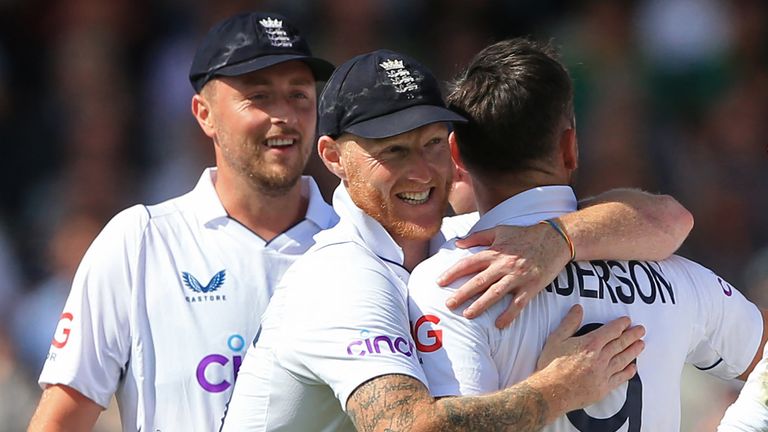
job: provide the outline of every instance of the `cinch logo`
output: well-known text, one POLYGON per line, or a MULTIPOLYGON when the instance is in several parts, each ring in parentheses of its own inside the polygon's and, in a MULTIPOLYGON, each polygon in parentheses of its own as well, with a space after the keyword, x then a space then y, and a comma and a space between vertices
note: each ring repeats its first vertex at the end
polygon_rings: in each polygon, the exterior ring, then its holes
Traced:
POLYGON ((240 334, 234 334, 227 339, 227 347, 235 353, 232 357, 232 372, 230 376, 231 382, 225 377, 228 373, 226 366, 230 362, 230 358, 220 354, 211 354, 204 357, 197 366, 196 375, 199 385, 205 390, 212 393, 220 393, 230 388, 236 379, 242 362, 242 352, 245 347, 245 340, 240 334))
POLYGON ((733 292, 733 288, 729 283, 724 281, 721 277, 717 277, 718 283, 719 283, 724 294, 729 297, 732 296, 733 292))
POLYGON ((55 333, 51 342, 52 346, 60 349, 64 347, 67 343, 71 332, 69 325, 73 320, 73 314, 68 312, 64 312, 61 316, 55 333), (60 333, 64 337, 59 337, 60 333), (62 321, 64 323, 62 326, 62 321))
POLYGON ((422 332, 422 326, 427 323, 437 324, 441 321, 436 315, 422 315, 416 322, 413 328, 413 338, 416 344, 417 349, 422 352, 433 352, 442 348, 442 330, 438 329, 433 329, 434 325, 428 325, 426 331, 422 332))
POLYGON ((361 330, 361 339, 353 340, 347 347, 347 354, 351 356, 362 356, 376 354, 401 354, 410 357, 413 355, 413 344, 408 340, 400 336, 394 336, 382 335, 374 337, 368 337, 369 330, 361 330))
POLYGON ((186 301, 191 303, 213 301, 226 301, 226 295, 222 295, 218 294, 214 295, 211 294, 219 289, 224 283, 226 278, 226 270, 224 269, 215 274, 208 283, 207 285, 203 286, 191 273, 185 272, 181 272, 183 283, 191 290, 199 295, 186 296, 186 301))

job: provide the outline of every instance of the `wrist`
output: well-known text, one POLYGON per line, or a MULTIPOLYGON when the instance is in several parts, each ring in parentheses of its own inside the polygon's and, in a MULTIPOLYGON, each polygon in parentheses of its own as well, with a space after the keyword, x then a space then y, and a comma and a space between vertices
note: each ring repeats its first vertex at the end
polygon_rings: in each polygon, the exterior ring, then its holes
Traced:
POLYGON ((568 262, 573 261, 576 255, 574 244, 571 237, 559 217, 549 219, 540 221, 539 224, 547 226, 549 230, 556 238, 556 242, 564 242, 568 256, 568 262))

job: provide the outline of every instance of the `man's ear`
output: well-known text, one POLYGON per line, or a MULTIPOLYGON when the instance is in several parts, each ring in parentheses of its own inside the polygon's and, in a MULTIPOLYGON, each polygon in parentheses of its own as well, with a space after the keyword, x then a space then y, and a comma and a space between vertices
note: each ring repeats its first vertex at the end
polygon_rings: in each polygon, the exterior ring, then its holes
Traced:
POLYGON ((450 148, 451 156, 456 166, 460 168, 466 172, 466 168, 461 158, 460 152, 458 147, 457 140, 456 135, 455 137, 455 132, 450 132, 448 139, 450 148))
POLYGON ((342 180, 346 181, 346 174, 343 166, 341 162, 341 152, 342 150, 339 142, 328 136, 324 135, 319 138, 317 146, 319 156, 329 171, 330 171, 342 180))
POLYGON ((192 97, 191 106, 192 113, 203 131, 208 137, 213 138, 215 133, 214 120, 210 107, 210 101, 200 94, 196 94, 192 97))
POLYGON ((562 132, 560 139, 560 147, 563 160, 563 164, 566 169, 573 171, 578 168, 578 146, 576 132, 576 128, 568 128, 562 132))

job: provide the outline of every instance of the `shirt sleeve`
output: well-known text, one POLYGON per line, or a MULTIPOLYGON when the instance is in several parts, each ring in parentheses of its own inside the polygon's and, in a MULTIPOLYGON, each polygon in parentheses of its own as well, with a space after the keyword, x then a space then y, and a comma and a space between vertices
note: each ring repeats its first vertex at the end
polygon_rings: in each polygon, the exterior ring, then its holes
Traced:
POLYGON ((487 312, 472 320, 462 317, 463 310, 472 302, 467 303, 452 311, 445 306, 445 302, 454 290, 469 278, 464 278, 455 282, 452 287, 441 288, 435 282, 439 275, 439 269, 448 267, 436 265, 443 257, 438 255, 416 268, 409 281, 409 305, 414 337, 417 349, 432 395, 436 397, 462 395, 475 395, 489 393, 499 389, 499 373, 492 355, 494 349, 492 340, 496 339, 488 332, 495 331, 491 316, 492 312, 487 312))
POLYGON ((765 351, 762 359, 750 374, 736 401, 728 408, 717 430, 719 432, 758 432, 768 430, 768 358, 765 351))
POLYGON ((136 206, 122 212, 112 219, 89 247, 75 275, 70 293, 56 329, 39 381, 41 387, 51 384, 61 384, 73 388, 103 407, 107 407, 127 364, 130 353, 130 332, 129 317, 131 282, 136 276, 133 267, 140 248, 142 233, 149 217, 143 206, 136 206))
MULTIPOLYGON (((348 398, 362 384, 379 376, 391 374, 408 375, 426 384, 426 380, 416 357, 408 319, 405 286, 383 266, 376 266, 375 259, 363 260, 358 257, 325 256, 318 254, 318 266, 302 269, 302 273, 312 272, 312 290, 293 290, 294 299, 291 303, 299 305, 298 313, 305 318, 298 322, 290 322, 282 332, 295 341, 285 353, 297 357, 286 362, 298 364, 299 373, 329 386, 345 411, 348 398), (330 268, 329 262, 345 262, 338 267, 330 268)), ((366 254, 361 248, 356 253, 366 254)))
POLYGON ((694 262, 681 257, 672 257, 672 261, 690 279, 698 309, 695 316, 698 321, 693 325, 698 334, 692 339, 696 342, 689 350, 687 361, 697 368, 710 374, 725 379, 732 379, 743 373, 751 363, 758 351, 762 339, 763 325, 762 315, 757 307, 746 299, 740 292, 722 278, 710 270, 694 262))

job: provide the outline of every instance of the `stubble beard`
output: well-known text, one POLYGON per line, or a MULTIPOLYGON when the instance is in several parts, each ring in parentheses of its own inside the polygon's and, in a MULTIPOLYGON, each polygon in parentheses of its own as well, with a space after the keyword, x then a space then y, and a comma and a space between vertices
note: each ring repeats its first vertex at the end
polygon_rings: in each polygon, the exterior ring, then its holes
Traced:
POLYGON ((256 190, 261 194, 271 197, 278 197, 286 195, 299 181, 309 157, 309 151, 297 165, 293 160, 284 165, 276 162, 269 163, 264 160, 265 156, 263 151, 258 148, 249 148, 251 144, 242 144, 242 153, 248 153, 241 158, 224 149, 223 155, 229 165, 256 190))

